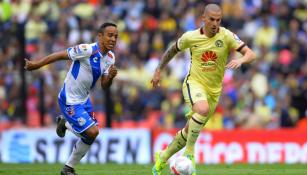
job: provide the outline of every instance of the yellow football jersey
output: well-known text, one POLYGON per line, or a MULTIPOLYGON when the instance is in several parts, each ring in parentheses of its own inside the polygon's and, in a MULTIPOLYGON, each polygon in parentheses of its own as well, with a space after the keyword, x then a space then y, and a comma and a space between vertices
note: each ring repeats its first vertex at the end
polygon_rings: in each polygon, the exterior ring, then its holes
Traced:
POLYGON ((203 33, 202 28, 193 31, 189 31, 183 34, 178 40, 176 44, 178 50, 182 51, 189 48, 191 56, 191 66, 188 74, 185 81, 191 79, 195 80, 201 83, 205 88, 208 93, 213 94, 220 94, 222 87, 222 82, 224 74, 225 68, 229 54, 231 50, 240 50, 245 44, 233 33, 224 27, 220 27, 218 33, 213 37, 209 38, 203 33))

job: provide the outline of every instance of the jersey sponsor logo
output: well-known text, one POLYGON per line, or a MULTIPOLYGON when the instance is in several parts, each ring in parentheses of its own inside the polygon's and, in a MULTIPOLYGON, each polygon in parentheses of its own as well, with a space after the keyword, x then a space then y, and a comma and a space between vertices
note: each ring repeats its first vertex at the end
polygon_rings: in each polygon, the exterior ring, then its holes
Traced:
POLYGON ((204 62, 208 62, 211 61, 215 62, 217 58, 217 54, 213 51, 207 51, 202 54, 202 59, 204 62))
POLYGON ((86 122, 86 120, 84 118, 80 117, 77 119, 79 126, 83 126, 86 122))
POLYGON ((219 47, 223 47, 223 42, 221 40, 217 40, 215 43, 216 46, 219 47))
POLYGON ((213 51, 207 51, 202 54, 202 58, 201 58, 203 62, 202 64, 201 62, 202 70, 203 71, 212 71, 216 70, 216 64, 217 54, 213 51))

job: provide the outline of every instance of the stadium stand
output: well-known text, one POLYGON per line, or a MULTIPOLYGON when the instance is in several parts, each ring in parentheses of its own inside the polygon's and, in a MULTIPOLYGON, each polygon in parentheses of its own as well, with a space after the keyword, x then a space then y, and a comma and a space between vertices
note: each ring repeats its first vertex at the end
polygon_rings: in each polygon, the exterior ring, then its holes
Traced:
MULTIPOLYGON (((44 118, 45 126, 54 126, 56 117, 60 112, 56 102, 59 89, 68 67, 61 62, 48 66, 41 71, 26 73, 27 87, 27 97, 26 102, 27 112, 26 116, 20 113, 21 103, 21 88, 22 78, 20 74, 23 60, 21 53, 20 34, 24 28, 26 54, 33 59, 57 51, 79 43, 87 43, 95 40, 95 29, 104 21, 116 21, 120 30, 120 36, 116 51, 116 64, 119 69, 119 73, 111 90, 114 95, 114 102, 113 127, 178 128, 184 125, 184 115, 187 111, 182 98, 180 89, 182 80, 188 70, 186 66, 190 62, 188 53, 179 54, 169 65, 168 70, 161 89, 153 90, 150 86, 150 79, 161 55, 168 45, 185 31, 195 29, 201 25, 199 17, 194 15, 203 8, 202 4, 216 1, 176 0, 163 1, 151 0, 133 0, 129 1, 121 0, 64 0, 51 1, 29 0, 2 0, 0 4, 0 78, 0 131, 14 127, 41 127, 39 116, 39 107, 40 103, 39 92, 43 87, 45 94, 43 103, 46 110, 44 118), (40 85, 40 79, 44 79, 44 84, 40 85)), ((251 67, 243 67, 239 71, 226 70, 223 94, 214 117, 206 127, 210 129, 261 128, 306 127, 307 109, 307 55, 306 51, 307 41, 306 4, 299 0, 285 1, 261 1, 257 0, 235 1, 224 0, 220 2, 224 12, 224 18, 222 25, 228 27, 257 52, 258 58, 251 67)), ((92 94, 92 100, 95 107, 96 115, 101 127, 105 126, 105 120, 104 97, 98 85, 92 94)))

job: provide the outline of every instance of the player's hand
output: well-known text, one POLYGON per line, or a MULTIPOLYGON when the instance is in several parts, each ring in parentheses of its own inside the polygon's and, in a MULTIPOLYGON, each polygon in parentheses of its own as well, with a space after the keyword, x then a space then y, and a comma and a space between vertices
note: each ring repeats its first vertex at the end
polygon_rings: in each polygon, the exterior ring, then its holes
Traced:
POLYGON ((114 78, 117 74, 117 68, 113 65, 111 65, 109 69, 109 74, 110 78, 114 78))
POLYGON ((161 71, 158 69, 157 68, 151 81, 151 82, 154 88, 160 87, 161 75, 161 71))
POLYGON ((25 64, 24 69, 29 71, 34 70, 39 68, 39 66, 33 61, 28 60, 30 59, 23 59, 25 60, 25 64))
POLYGON ((240 67, 242 64, 242 63, 241 59, 234 59, 230 61, 226 66, 226 68, 232 69, 236 69, 240 67))

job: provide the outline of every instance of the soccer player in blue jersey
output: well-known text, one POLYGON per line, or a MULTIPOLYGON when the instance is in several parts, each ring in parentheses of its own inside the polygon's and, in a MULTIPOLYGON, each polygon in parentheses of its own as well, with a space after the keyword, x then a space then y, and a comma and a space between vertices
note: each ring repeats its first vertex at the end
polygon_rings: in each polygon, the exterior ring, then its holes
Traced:
POLYGON ((112 23, 103 23, 99 29, 98 34, 98 42, 90 44, 81 44, 49 55, 41 59, 33 61, 25 58, 25 69, 30 71, 38 69, 48 64, 61 60, 72 60, 72 63, 66 77, 62 88, 58 96, 58 102, 64 117, 59 117, 57 120, 57 127, 56 131, 59 137, 65 137, 66 128, 72 132, 80 138, 77 142, 67 162, 61 171, 61 175, 76 175, 74 167, 88 151, 91 145, 99 133, 97 122, 93 116, 92 106, 89 97, 89 92, 95 85, 96 81, 100 78, 102 88, 108 87, 112 84, 112 80, 117 74, 117 70, 114 65, 115 61, 115 57, 113 52, 118 36, 118 32, 116 24, 112 23))

